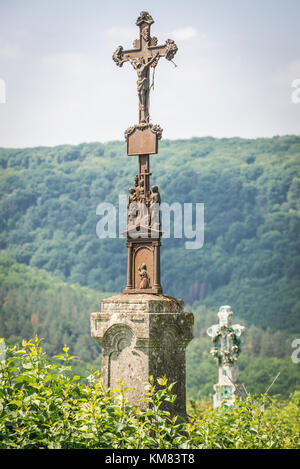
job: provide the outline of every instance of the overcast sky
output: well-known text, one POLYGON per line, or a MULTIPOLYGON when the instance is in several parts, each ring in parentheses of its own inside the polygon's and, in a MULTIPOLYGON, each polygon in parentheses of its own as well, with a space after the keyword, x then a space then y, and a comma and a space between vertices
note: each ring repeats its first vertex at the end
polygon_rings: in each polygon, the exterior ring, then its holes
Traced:
POLYGON ((174 60, 177 66, 161 58, 155 72, 155 84, 150 101, 150 112, 153 123, 160 124, 164 129, 163 138, 175 139, 196 136, 233 137, 257 137, 300 133, 300 103, 293 102, 291 93, 298 91, 291 85, 300 75, 300 0, 153 0, 149 1, 91 0, 0 0, 0 147, 14 147, 43 146, 97 141, 122 140, 125 129, 138 120, 136 74, 129 62, 119 69, 112 60, 112 54, 119 44, 129 49, 139 32, 135 22, 141 10, 149 11, 155 21, 151 28, 151 34, 158 37, 160 44, 169 38, 176 40, 179 50, 174 60))

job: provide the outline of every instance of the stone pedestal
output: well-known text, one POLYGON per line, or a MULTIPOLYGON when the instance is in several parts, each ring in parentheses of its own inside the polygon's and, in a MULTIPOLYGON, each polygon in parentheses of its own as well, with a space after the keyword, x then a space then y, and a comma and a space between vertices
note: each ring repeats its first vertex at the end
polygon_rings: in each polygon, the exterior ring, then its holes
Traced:
POLYGON ((186 372, 185 351, 188 344, 193 337, 193 328, 194 318, 192 313, 184 313, 184 301, 162 295, 144 294, 123 294, 103 300, 101 304, 101 312, 91 313, 91 334, 98 342, 102 348, 102 378, 105 386, 112 389, 120 387, 118 381, 123 379, 125 386, 133 387, 126 393, 129 403, 137 405, 141 408, 147 408, 148 402, 139 402, 145 395, 145 384, 151 375, 155 378, 166 376, 169 384, 176 381, 172 391, 177 397, 171 410, 174 415, 186 416, 186 372))
POLYGON ((218 374, 218 383, 214 385, 213 406, 215 408, 219 407, 224 401, 227 406, 231 406, 234 402, 236 398, 245 399, 245 392, 244 388, 242 384, 239 380, 239 372, 237 364, 231 365, 224 365, 219 367, 218 374))

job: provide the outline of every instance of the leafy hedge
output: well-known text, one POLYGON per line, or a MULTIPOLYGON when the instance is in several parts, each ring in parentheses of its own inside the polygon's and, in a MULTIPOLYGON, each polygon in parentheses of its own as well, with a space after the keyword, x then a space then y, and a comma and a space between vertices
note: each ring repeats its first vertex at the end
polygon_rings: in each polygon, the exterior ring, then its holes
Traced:
POLYGON ((162 377, 156 384, 151 378, 147 386, 146 400, 149 406, 147 411, 126 403, 126 389, 121 381, 119 389, 109 391, 104 388, 98 372, 94 372, 84 381, 80 376, 72 375, 71 361, 75 358, 69 355, 67 346, 63 347, 64 354, 48 360, 42 349, 40 341, 37 337, 33 341, 23 342, 21 347, 14 346, 8 349, 0 364, 0 448, 60 448, 64 449, 79 448, 118 448, 122 449, 155 448, 173 449, 234 448, 299 448, 300 392, 294 392, 289 402, 280 402, 266 395, 256 396, 248 396, 244 402, 236 402, 232 408, 224 407, 214 410, 198 402, 192 402, 188 410, 191 418, 185 423, 162 409, 161 405, 164 400, 173 402, 175 397, 172 393, 172 386, 162 377))

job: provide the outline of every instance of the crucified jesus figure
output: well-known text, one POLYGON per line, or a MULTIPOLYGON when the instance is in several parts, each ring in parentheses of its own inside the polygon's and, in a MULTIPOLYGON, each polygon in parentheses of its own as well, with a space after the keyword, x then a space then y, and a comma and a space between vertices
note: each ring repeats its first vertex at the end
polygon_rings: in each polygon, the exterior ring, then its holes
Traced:
POLYGON ((146 118, 148 115, 148 108, 149 86, 149 69, 152 64, 158 61, 159 55, 159 51, 147 62, 144 61, 143 57, 136 58, 130 59, 130 62, 134 68, 137 72, 138 79, 137 82, 137 89, 138 93, 140 110, 144 112, 146 118))

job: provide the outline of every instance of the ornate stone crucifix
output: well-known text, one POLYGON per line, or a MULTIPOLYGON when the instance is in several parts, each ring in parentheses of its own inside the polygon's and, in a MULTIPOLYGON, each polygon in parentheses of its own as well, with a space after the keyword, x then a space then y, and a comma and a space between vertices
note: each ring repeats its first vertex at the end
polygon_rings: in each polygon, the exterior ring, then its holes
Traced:
POLYGON ((145 384, 152 376, 156 382, 157 378, 165 376, 169 383, 175 383, 172 392, 178 397, 168 408, 171 414, 186 418, 186 378, 185 351, 188 344, 193 337, 193 314, 184 312, 184 304, 182 300, 163 295, 160 283, 160 242, 161 234, 159 214, 160 198, 158 186, 150 186, 149 154, 157 153, 158 141, 162 131, 160 126, 151 124, 149 117, 149 75, 151 67, 156 67, 160 57, 172 59, 177 50, 174 41, 168 40, 161 46, 157 45, 157 39, 150 36, 150 29, 153 19, 147 12, 141 12, 136 23, 140 29, 140 38, 134 42, 133 49, 125 50, 120 45, 112 57, 120 67, 128 60, 137 72, 138 82, 139 122, 125 132, 128 155, 139 155, 139 170, 129 191, 128 200, 128 224, 126 228, 128 257, 127 284, 123 294, 104 299, 101 304, 101 312, 91 313, 91 333, 101 346, 102 350, 101 374, 104 386, 113 390, 119 386, 119 380, 123 380, 128 390, 126 394, 129 403, 147 408, 145 384))
POLYGON ((171 61, 178 50, 174 41, 169 39, 162 45, 158 45, 158 38, 150 36, 150 28, 154 21, 149 12, 141 11, 136 23, 140 30, 139 38, 133 42, 133 49, 124 50, 122 46, 118 47, 113 55, 113 59, 120 68, 126 62, 130 62, 137 73, 137 86, 139 110, 139 122, 125 131, 128 155, 139 155, 139 167, 138 174, 135 178, 134 186, 129 190, 128 203, 128 219, 127 234, 128 260, 127 283, 124 293, 136 293, 140 291, 147 293, 162 293, 160 282, 160 257, 159 252, 161 235, 159 217, 152 215, 160 211, 155 206, 160 205, 160 197, 157 185, 150 190, 150 168, 149 155, 158 153, 158 142, 162 134, 161 126, 150 123, 149 108, 150 78, 150 68, 155 69, 161 56, 171 61))
POLYGON ((133 49, 124 50, 122 46, 118 47, 113 55, 113 59, 119 67, 122 67, 124 62, 129 61, 138 74, 137 87, 139 102, 139 123, 149 123, 149 111, 150 67, 156 67, 160 57, 164 57, 168 60, 172 60, 177 52, 177 47, 173 40, 169 39, 162 45, 157 45, 158 39, 150 36, 150 27, 155 22, 148 12, 142 11, 135 24, 140 27, 140 35, 139 39, 135 40, 133 44, 133 49))

